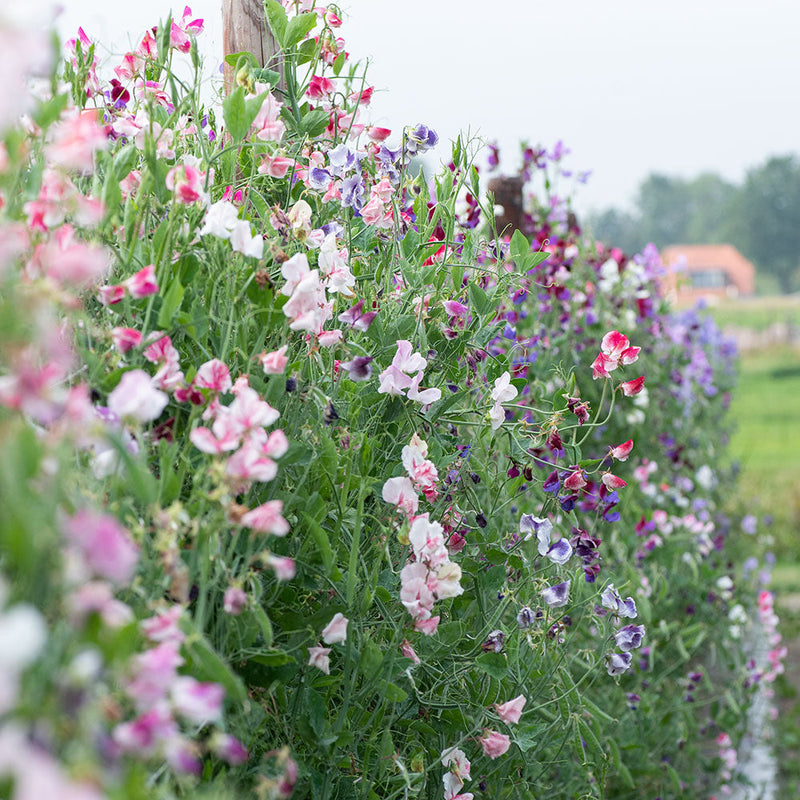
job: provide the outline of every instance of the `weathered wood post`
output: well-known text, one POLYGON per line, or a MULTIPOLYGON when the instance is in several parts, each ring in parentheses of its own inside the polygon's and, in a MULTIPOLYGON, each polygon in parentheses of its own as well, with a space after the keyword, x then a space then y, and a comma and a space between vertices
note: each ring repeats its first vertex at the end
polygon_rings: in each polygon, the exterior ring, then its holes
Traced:
MULTIPOLYGON (((268 66, 281 74, 278 86, 282 88, 284 84, 284 74, 283 63, 271 63, 279 48, 266 22, 265 10, 262 0, 222 0, 223 38, 224 56, 240 52, 248 52, 253 53, 261 66, 268 66)), ((229 93, 235 86, 235 68, 225 64, 225 93, 229 93)))
POLYGON ((515 230, 522 230, 523 224, 523 199, 522 192, 524 182, 522 176, 501 176, 491 179, 488 184, 488 188, 494 195, 495 203, 503 208, 503 214, 496 216, 496 225, 498 236, 504 232, 509 235, 515 230))

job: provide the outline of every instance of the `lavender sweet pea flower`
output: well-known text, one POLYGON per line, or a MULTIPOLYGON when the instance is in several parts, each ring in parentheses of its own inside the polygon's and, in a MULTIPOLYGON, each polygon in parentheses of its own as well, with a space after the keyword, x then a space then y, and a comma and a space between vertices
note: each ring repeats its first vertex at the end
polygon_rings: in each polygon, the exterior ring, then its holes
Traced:
POLYGON ((632 659, 632 655, 627 652, 625 653, 611 653, 606 656, 606 668, 609 675, 614 676, 620 675, 627 671, 630 667, 632 659))
POLYGON ((343 206, 352 208, 357 211, 362 208, 365 189, 361 176, 356 174, 346 177, 342 182, 341 193, 341 201, 343 206))
POLYGON ((539 542, 539 553, 544 556, 550 543, 550 535, 553 529, 552 524, 549 519, 543 518, 538 518, 530 514, 523 514, 520 519, 519 528, 520 533, 527 533, 523 540, 527 541, 535 534, 539 542))
POLYGON ((423 124, 421 124, 408 133, 406 144, 406 152, 411 155, 417 155, 425 152, 429 149, 435 146, 438 142, 438 136, 434 131, 423 124))
POLYGON ((565 606, 569 600, 569 594, 571 582, 572 581, 569 580, 545 589, 541 593, 542 597, 550 608, 557 608, 565 606))
POLYGON ((635 618, 638 614, 634 598, 629 597, 623 601, 613 584, 609 584, 601 595, 601 601, 602 605, 622 617, 631 618, 635 618))
POLYGON ((308 174, 309 184, 312 188, 318 191, 326 191, 333 178, 332 173, 323 168, 315 167, 310 170, 308 174))
POLYGON ((642 625, 626 625, 614 634, 615 641, 617 647, 625 652, 638 648, 641 646, 645 633, 645 627, 642 625))
POLYGON ((545 554, 550 560, 557 564, 562 565, 566 564, 569 560, 573 552, 572 547, 567 539, 561 538, 550 546, 547 550, 545 554))
POLYGON ((337 177, 341 177, 355 167, 357 162, 356 156, 345 144, 341 144, 328 152, 329 172, 337 177))

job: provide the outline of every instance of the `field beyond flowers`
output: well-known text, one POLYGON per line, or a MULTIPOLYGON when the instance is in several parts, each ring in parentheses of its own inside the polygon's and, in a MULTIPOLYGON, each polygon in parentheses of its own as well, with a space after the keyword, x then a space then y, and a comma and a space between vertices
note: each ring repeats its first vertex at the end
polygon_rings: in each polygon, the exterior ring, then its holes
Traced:
POLYGON ((438 175, 426 176, 418 159, 438 142, 437 132, 416 119, 397 132, 368 123, 372 87, 346 47, 338 8, 266 0, 267 20, 281 53, 265 66, 248 53, 230 55, 231 87, 206 106, 197 42, 205 24, 188 9, 141 35, 136 49, 105 65, 96 60, 98 45, 82 30, 53 54, 47 33, 1 26, 4 98, 0 103, 0 445, 0 796, 18 799, 180 798, 564 798, 721 797, 739 781, 738 754, 751 704, 771 692, 784 658, 755 515, 728 503, 733 487, 727 416, 735 380, 735 349, 708 317, 672 310, 662 297, 660 254, 651 246, 632 256, 587 237, 550 187, 569 173, 564 146, 523 146, 524 213, 515 230, 505 226, 475 164, 476 143, 459 138, 438 175))

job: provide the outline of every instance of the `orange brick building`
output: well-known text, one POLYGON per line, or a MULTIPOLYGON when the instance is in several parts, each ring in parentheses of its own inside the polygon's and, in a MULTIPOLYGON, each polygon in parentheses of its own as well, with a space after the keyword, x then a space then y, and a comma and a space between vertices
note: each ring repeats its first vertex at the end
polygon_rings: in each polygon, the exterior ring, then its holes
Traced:
POLYGON ((717 245, 673 245, 664 249, 661 254, 668 271, 665 280, 667 290, 680 303, 693 303, 701 298, 710 301, 754 295, 755 288, 755 267, 733 245, 721 244, 717 245))

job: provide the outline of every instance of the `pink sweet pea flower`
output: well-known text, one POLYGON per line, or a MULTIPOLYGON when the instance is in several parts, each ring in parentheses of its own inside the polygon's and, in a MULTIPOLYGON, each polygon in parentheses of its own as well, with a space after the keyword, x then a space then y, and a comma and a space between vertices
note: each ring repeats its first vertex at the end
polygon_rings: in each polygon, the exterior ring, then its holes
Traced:
POLYGON ((178 625, 183 613, 183 607, 177 604, 153 617, 147 618, 140 623, 140 627, 145 636, 152 642, 171 642, 180 643, 184 641, 185 635, 178 625))
POLYGON ((235 766, 240 765, 246 762, 249 754, 247 750, 241 742, 231 735, 216 730, 209 741, 209 746, 212 752, 229 764, 235 766))
POLYGON ((122 285, 110 285, 108 286, 103 286, 98 289, 98 299, 101 304, 108 306, 116 304, 122 301, 125 296, 125 287, 122 285))
POLYGON ((612 360, 615 364, 620 363, 624 365, 628 365, 634 363, 638 358, 641 347, 632 347, 627 337, 617 331, 610 331, 603 338, 601 342, 601 351, 612 360))
POLYGON ((114 343, 114 347, 122 353, 126 353, 138 346, 142 343, 142 334, 134 328, 111 328, 111 339, 114 343))
POLYGON ((247 595, 240 587, 230 586, 225 591, 223 603, 223 610, 227 613, 233 616, 238 616, 245 608, 247 604, 247 595))
POLYGON ((586 486, 586 481, 581 470, 576 468, 565 480, 564 483, 565 488, 572 492, 572 491, 576 491, 586 486))
POLYGON ((104 127, 99 123, 98 112, 92 108, 65 117, 51 128, 51 142, 44 148, 48 161, 52 164, 66 170, 72 170, 85 174, 94 171, 94 152, 107 147, 108 141, 104 127))
POLYGON ((271 156, 267 154, 263 156, 262 161, 257 171, 260 174, 269 176, 274 178, 281 179, 285 177, 287 173, 296 163, 295 159, 282 156, 271 156))
POLYGON ((525 695, 520 695, 515 698, 503 704, 495 704, 495 709, 499 717, 507 724, 514 724, 518 723, 523 709, 527 701, 525 695))
POLYGON ((154 265, 148 265, 126 280, 123 284, 134 299, 139 299, 154 294, 158 293, 159 289, 156 278, 154 265))
POLYGON ((175 678, 170 688, 170 696, 174 709, 184 718, 197 725, 204 725, 220 719, 222 712, 222 705, 225 694, 223 687, 217 683, 205 682, 200 682, 190 676, 181 675, 175 678))
POLYGON ((317 647, 308 647, 309 655, 308 665, 316 667, 326 674, 330 674, 330 662, 329 655, 331 651, 331 648, 317 646, 317 647))
POLYGON ((603 483, 609 491, 613 491, 617 489, 623 488, 628 485, 624 480, 616 476, 609 472, 605 472, 601 477, 603 483))
POLYGON ((493 760, 501 756, 506 753, 510 746, 510 736, 488 729, 485 729, 484 736, 479 739, 484 754, 493 760))
POLYGON ((196 167, 188 164, 180 164, 170 169, 166 175, 165 182, 167 189, 174 192, 175 199, 180 203, 189 204, 205 199, 205 193, 203 189, 205 174, 196 167))
POLYGON ((241 524, 257 532, 268 533, 281 537, 285 536, 289 531, 289 524, 282 515, 283 503, 279 500, 268 501, 244 514, 241 519, 241 524))
POLYGON ((347 629, 349 620, 340 613, 336 613, 328 624, 321 633, 322 639, 326 644, 340 643, 346 641, 347 637, 347 629))
POLYGON ((215 358, 202 364, 198 370, 193 382, 196 387, 208 389, 213 392, 224 393, 229 392, 232 386, 232 382, 228 368, 225 363, 220 360, 215 358))
POLYGON ((423 377, 423 372, 420 370, 412 380, 407 392, 408 398, 421 404, 423 413, 433 403, 441 399, 442 394, 439 388, 420 389, 420 383, 423 377))
POLYGON ((115 517, 83 508, 65 521, 63 529, 68 541, 77 547, 86 563, 95 573, 118 585, 125 585, 129 583, 135 572, 139 556, 139 549, 115 517))
POLYGON ((624 395, 628 397, 634 396, 640 393, 644 387, 645 377, 641 376, 630 381, 620 383, 620 387, 624 395))
POLYGON ((282 374, 285 370, 288 360, 286 353, 288 345, 285 345, 277 350, 268 353, 262 352, 257 358, 261 365, 265 374, 282 374))
POLYGON ((391 129, 377 126, 369 126, 366 130, 368 136, 373 142, 380 143, 384 142, 391 134, 391 129))
POLYGON ((405 476, 398 476, 387 480, 384 485, 382 491, 382 497, 386 502, 396 506, 409 516, 416 515, 418 508, 419 498, 409 478, 405 476))
POLYGON ((431 636, 435 634, 441 617, 437 615, 424 620, 420 619, 416 620, 414 624, 415 629, 428 636, 431 636))
POLYGON ((109 394, 107 402, 109 408, 121 419, 131 419, 141 424, 159 418, 169 399, 167 395, 154 387, 152 379, 142 370, 137 369, 124 373, 115 389, 109 394))
POLYGON ((278 581, 285 581, 293 579, 296 574, 296 565, 294 560, 290 558, 277 556, 273 554, 268 554, 263 560, 266 565, 272 568, 278 581))
POLYGON ((633 448, 633 440, 629 439, 628 441, 614 447, 609 447, 609 453, 611 457, 619 461, 626 461, 628 458, 633 448))
POLYGON ((412 660, 414 664, 420 664, 421 662, 418 656, 413 647, 409 641, 404 639, 400 646, 401 652, 403 656, 412 660))

